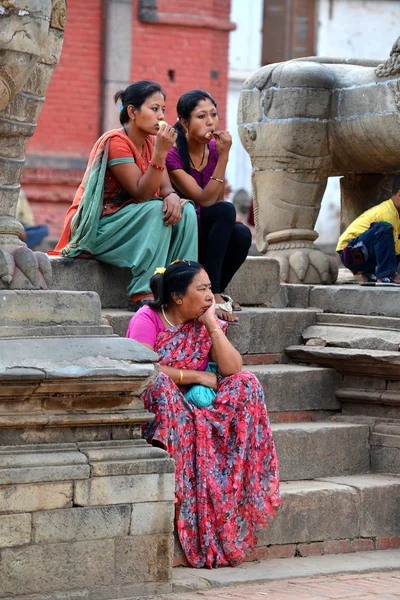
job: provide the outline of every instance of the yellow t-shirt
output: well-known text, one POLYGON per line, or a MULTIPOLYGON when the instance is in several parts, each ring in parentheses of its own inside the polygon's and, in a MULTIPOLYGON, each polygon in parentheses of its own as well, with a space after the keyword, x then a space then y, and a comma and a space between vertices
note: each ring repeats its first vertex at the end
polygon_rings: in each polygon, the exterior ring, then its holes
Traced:
POLYGON ((393 226, 393 234, 394 238, 396 255, 400 255, 400 241, 398 238, 400 231, 400 216, 398 211, 391 198, 375 206, 361 214, 358 218, 354 220, 339 238, 336 250, 338 252, 342 250, 348 245, 349 241, 357 237, 369 229, 370 225, 373 223, 383 221, 389 223, 393 226))

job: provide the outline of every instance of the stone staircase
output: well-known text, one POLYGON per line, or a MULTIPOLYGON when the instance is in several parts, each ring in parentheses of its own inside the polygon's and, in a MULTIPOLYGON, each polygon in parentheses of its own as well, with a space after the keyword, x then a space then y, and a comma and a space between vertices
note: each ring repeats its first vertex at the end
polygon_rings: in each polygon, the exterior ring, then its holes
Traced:
MULTIPOLYGON (((255 373, 262 383, 271 420, 280 464, 283 502, 280 512, 270 527, 259 532, 259 542, 250 559, 304 556, 400 547, 400 458, 396 425, 386 423, 388 418, 370 418, 359 400, 360 390, 381 399, 383 393, 400 396, 400 385, 392 390, 384 378, 369 377, 374 367, 379 372, 383 365, 390 365, 390 378, 400 380, 400 357, 396 340, 400 335, 400 290, 365 288, 346 286, 280 286, 276 261, 260 258, 247 259, 228 290, 243 306, 238 325, 229 326, 228 336, 242 354, 245 368, 255 373), (318 338, 326 345, 312 346, 303 343, 318 338), (364 341, 355 346, 354 339, 364 341), (362 367, 354 368, 354 360, 362 367)), ((95 277, 90 288, 99 293, 103 307, 103 324, 112 327, 115 334, 124 336, 132 314, 124 309, 124 287, 127 279, 122 272, 97 263, 96 268, 106 272, 101 285, 95 277)), ((76 290, 77 276, 73 274, 75 267, 59 263, 56 267, 56 282, 65 289, 68 278, 76 290)), ((176 543, 175 565, 185 564, 181 549, 176 543)), ((87 290, 88 273, 79 279, 87 290)))

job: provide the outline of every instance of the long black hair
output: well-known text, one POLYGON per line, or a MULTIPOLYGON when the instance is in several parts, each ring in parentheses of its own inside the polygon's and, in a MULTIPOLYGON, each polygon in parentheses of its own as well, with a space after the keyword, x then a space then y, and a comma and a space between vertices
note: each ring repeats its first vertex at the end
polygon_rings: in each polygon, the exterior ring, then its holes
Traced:
POLYGON ((123 125, 129 121, 129 117, 127 109, 130 104, 139 110, 148 97, 158 92, 162 94, 166 99, 166 95, 161 86, 161 85, 156 82, 147 80, 140 80, 130 85, 124 90, 119 90, 114 96, 114 101, 116 104, 119 100, 123 106, 119 116, 121 125, 123 125))
POLYGON ((175 129, 178 135, 176 142, 176 146, 180 156, 184 164, 184 169, 188 174, 190 171, 190 159, 188 145, 182 120, 189 121, 192 112, 201 100, 209 99, 217 109, 217 104, 213 97, 206 91, 199 89, 195 89, 187 92, 180 97, 177 103, 177 112, 178 120, 174 126, 175 129))
POLYGON ((159 308, 163 305, 167 305, 171 299, 173 293, 185 295, 187 289, 192 282, 194 278, 203 268, 199 263, 192 261, 181 260, 175 261, 167 267, 164 273, 159 273, 152 276, 150 280, 150 288, 154 296, 154 300, 148 304, 152 308, 159 308))

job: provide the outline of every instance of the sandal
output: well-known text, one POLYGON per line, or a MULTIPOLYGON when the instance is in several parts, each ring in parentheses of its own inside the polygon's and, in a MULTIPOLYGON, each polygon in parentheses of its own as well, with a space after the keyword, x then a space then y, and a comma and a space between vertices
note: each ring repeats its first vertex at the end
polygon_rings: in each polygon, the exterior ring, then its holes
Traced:
POLYGON ((221 297, 226 301, 224 302, 230 304, 231 308, 231 310, 235 312, 239 312, 243 310, 242 309, 241 306, 237 303, 235 303, 233 299, 228 295, 223 293, 220 293, 221 297))

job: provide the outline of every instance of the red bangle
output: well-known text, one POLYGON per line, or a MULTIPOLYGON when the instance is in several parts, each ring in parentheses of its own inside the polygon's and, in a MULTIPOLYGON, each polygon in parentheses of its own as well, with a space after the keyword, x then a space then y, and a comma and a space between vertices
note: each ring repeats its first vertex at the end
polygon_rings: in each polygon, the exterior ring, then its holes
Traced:
POLYGON ((150 166, 158 170, 163 171, 164 171, 165 167, 158 165, 154 164, 153 162, 149 161, 149 166, 150 166))

